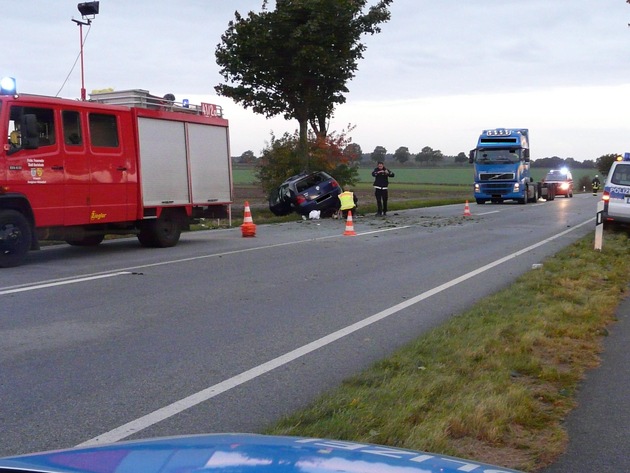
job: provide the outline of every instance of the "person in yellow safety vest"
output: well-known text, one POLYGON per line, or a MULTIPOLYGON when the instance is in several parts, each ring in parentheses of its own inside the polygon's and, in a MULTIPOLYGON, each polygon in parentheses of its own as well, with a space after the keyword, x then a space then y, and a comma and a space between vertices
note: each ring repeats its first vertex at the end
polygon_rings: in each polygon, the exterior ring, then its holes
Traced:
POLYGON ((348 209, 352 211, 353 215, 356 215, 357 204, 358 200, 356 196, 353 192, 346 190, 338 196, 340 203, 340 209, 344 218, 347 218, 348 209))

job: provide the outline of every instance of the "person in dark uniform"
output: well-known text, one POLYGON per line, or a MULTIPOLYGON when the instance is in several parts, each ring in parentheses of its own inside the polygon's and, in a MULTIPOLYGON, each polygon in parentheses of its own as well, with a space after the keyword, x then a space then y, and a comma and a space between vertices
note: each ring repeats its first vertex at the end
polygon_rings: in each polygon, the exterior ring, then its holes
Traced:
POLYGON ((599 177, 598 179, 598 175, 594 175, 596 176, 592 179, 592 189, 593 195, 597 195, 597 193, 601 187, 601 183, 599 177))
POLYGON ((379 161, 376 168, 373 170, 372 175, 375 179, 373 185, 375 189, 375 194, 377 205, 377 216, 386 216, 388 199, 388 189, 389 177, 394 177, 394 173, 385 167, 383 162, 379 161))

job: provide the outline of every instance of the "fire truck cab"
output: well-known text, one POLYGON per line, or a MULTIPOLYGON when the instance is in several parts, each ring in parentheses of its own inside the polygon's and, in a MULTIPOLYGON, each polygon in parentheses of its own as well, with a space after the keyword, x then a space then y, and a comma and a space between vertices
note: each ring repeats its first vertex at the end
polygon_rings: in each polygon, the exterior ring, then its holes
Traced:
POLYGON ((176 245, 182 231, 201 218, 229 218, 233 194, 228 125, 219 107, 209 104, 198 106, 175 102, 172 96, 156 97, 141 89, 91 94, 89 101, 81 101, 17 93, 11 82, 3 80, 0 90, 0 137, 4 141, 0 147, 0 267, 15 266, 22 263, 29 249, 38 249, 40 240, 58 240, 81 246, 98 245, 107 234, 135 234, 142 246, 167 247, 176 245))

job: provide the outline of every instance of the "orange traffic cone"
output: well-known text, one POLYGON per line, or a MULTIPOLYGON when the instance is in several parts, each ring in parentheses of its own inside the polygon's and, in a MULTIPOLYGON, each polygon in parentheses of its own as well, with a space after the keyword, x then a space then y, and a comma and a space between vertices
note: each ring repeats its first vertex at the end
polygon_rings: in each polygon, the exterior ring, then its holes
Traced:
POLYGON ((242 237, 255 237, 256 233, 256 226, 253 221, 248 201, 245 202, 243 225, 242 223, 241 227, 242 233, 242 237))
POLYGON ((345 230, 343 234, 345 236, 355 236, 357 235, 354 229, 353 225, 352 212, 349 210, 348 212, 345 230))
POLYGON ((469 204, 467 200, 466 201, 464 211, 464 216, 472 216, 470 210, 469 204))

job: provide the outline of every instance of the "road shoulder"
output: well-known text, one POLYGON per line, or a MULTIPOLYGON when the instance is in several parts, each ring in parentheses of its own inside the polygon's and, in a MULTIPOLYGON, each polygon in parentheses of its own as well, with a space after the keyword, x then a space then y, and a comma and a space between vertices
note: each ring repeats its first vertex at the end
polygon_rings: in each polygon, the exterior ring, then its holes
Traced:
POLYGON ((595 472, 600 473, 630 471, 630 404, 628 393, 630 389, 630 314, 630 297, 626 297, 621 303, 616 313, 617 321, 609 326, 609 335, 604 339, 601 366, 588 372, 580 387, 577 397, 578 407, 567 417, 566 426, 569 437, 568 449, 555 464, 544 470, 544 473, 595 472))

